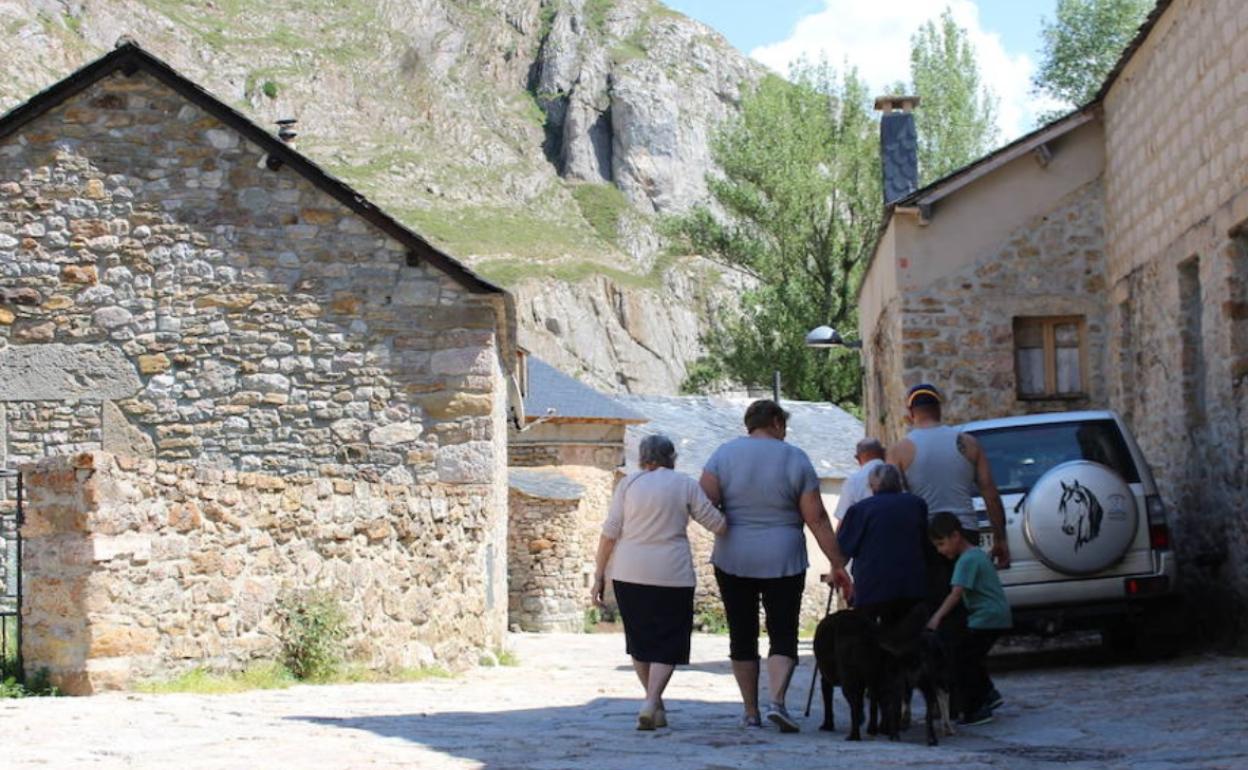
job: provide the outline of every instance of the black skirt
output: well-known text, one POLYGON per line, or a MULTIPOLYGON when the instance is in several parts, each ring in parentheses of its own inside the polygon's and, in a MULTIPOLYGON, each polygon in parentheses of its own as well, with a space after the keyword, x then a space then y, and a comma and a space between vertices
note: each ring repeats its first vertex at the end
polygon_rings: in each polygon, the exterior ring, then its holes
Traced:
POLYGON ((694 588, 647 585, 613 580, 614 593, 624 626, 627 653, 637 661, 677 665, 689 663, 693 615, 694 588))

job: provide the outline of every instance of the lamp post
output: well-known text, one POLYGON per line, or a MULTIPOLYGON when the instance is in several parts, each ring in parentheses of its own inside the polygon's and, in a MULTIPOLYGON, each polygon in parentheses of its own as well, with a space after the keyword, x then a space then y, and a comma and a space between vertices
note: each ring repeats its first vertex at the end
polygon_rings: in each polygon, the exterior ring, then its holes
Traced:
POLYGON ((840 347, 855 349, 861 349, 863 341, 859 340, 846 341, 835 328, 825 325, 821 325, 811 330, 805 337, 805 343, 807 347, 825 349, 840 347))
MULTIPOLYGON (((840 347, 852 349, 861 349, 863 343, 859 340, 845 341, 837 330, 827 325, 821 325, 811 330, 805 337, 805 345, 810 348, 825 349, 840 347)), ((773 373, 773 399, 777 404, 780 400, 781 373, 776 369, 773 373)))

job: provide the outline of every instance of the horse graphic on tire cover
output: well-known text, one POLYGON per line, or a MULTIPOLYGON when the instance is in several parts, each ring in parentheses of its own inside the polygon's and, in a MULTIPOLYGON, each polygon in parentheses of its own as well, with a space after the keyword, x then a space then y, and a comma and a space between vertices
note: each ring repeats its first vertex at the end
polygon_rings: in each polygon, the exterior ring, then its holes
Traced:
POLYGON ((1068 485, 1065 481, 1061 482, 1062 494, 1059 505, 1059 512, 1063 518, 1061 528, 1064 533, 1075 537, 1074 549, 1078 551, 1083 545, 1092 541, 1099 535, 1104 514, 1103 507, 1091 490, 1075 479, 1068 485))
POLYGON ((1090 575, 1113 566, 1127 554, 1139 528, 1139 512, 1131 486, 1115 470, 1095 462, 1081 459, 1061 463, 1051 468, 1035 482, 1021 501, 1023 537, 1030 551, 1048 568, 1068 576, 1090 575))

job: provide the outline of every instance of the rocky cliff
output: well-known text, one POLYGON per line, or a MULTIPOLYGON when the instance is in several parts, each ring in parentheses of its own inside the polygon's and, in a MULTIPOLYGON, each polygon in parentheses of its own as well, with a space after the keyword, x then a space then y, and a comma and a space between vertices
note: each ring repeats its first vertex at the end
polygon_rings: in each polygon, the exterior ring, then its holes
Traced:
POLYGON ((717 309, 732 301, 732 279, 695 258, 666 255, 656 227, 659 217, 683 211, 706 196, 704 177, 712 169, 709 140, 718 124, 735 109, 743 86, 760 72, 713 31, 650 0, 304 0, 295 4, 254 0, 0 0, 0 21, 8 54, 0 64, 0 108, 9 109, 129 36, 262 124, 297 116, 300 149, 456 256, 516 291, 522 326, 521 341, 539 355, 601 387, 638 392, 675 392, 717 309))

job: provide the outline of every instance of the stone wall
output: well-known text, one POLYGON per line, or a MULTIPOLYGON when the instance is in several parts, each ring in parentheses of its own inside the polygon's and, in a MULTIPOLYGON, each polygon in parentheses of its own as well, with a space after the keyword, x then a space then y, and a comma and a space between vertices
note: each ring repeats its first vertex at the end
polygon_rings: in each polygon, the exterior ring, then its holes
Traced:
POLYGON ((259 150, 146 75, 109 78, 36 121, 0 146, 0 278, 38 301, 4 308, 0 361, 6 372, 21 372, 0 385, 0 400, 25 404, 9 410, 9 457, 23 459, 102 444, 111 415, 118 441, 130 441, 150 455, 251 471, 392 475, 391 481, 418 475, 395 469, 459 465, 475 452, 484 462, 491 453, 497 299, 472 296, 432 266, 407 266, 405 246, 381 233, 289 169, 267 171, 259 150), (454 453, 438 453, 441 443, 468 445, 454 453))
MULTIPOLYGON (((303 485, 357 483, 427 490, 439 510, 467 512, 458 501, 470 490, 489 514, 490 535, 460 562, 483 570, 473 589, 493 592, 459 598, 466 602, 494 602, 494 627, 475 642, 496 645, 504 629, 505 435, 502 372, 509 364, 510 320, 501 294, 473 294, 428 263, 409 260, 407 247, 364 220, 286 165, 271 172, 260 149, 142 71, 108 76, 0 141, 0 323, 0 465, 31 461, 48 455, 102 450, 224 473, 264 473, 303 485)), ((468 518, 445 520, 439 528, 478 526, 468 518)))
MULTIPOLYGON (((598 541, 617 477, 597 469, 572 466, 510 469, 509 552, 509 623, 513 629, 528 631, 581 631, 587 609, 598 541)), ((710 559, 715 536, 691 520, 687 529, 696 573, 695 615, 710 619, 723 617, 722 603, 710 559)), ((826 610, 827 590, 819 576, 828 569, 826 561, 807 530, 807 550, 811 563, 802 604, 801 621, 804 626, 814 625, 826 610)), ((826 481, 825 504, 834 509, 840 484, 826 481)), ((614 605, 608 584, 607 605, 614 605)))
POLYGON ((945 419, 953 423, 1013 414, 1105 407, 1108 401, 1104 354, 1106 347, 1104 232, 1102 187, 1099 181, 1072 193, 1055 209, 1037 216, 984 258, 919 290, 908 292, 890 303, 876 328, 876 338, 868 342, 873 354, 866 373, 868 432, 889 443, 905 434, 904 392, 918 382, 932 382, 946 395, 945 419), (1017 397, 1013 321, 1016 316, 1080 315, 1086 317, 1087 383, 1084 397, 1047 400, 1021 399, 1017 397), (900 340, 892 339, 891 315, 899 316, 900 340), (887 354, 900 344, 900 356, 887 354))
POLYGON ((1248 216, 1248 65, 1248 5, 1235 0, 1175 0, 1106 97, 1104 111, 1108 147, 1106 181, 1109 280, 1114 311, 1109 337, 1117 372, 1112 388, 1114 406, 1127 415, 1174 518, 1174 537, 1184 577, 1210 631, 1225 630, 1228 617, 1238 617, 1241 633, 1248 617, 1248 449, 1248 244, 1244 239, 1248 216))
POLYGON ((236 668, 256 659, 281 659, 277 602, 293 591, 316 588, 336 594, 348 616, 350 657, 373 667, 408 667, 434 662, 457 667, 476 662, 477 641, 490 636, 493 623, 481 554, 493 525, 487 490, 474 485, 400 485, 344 479, 283 477, 94 453, 45 460, 26 467, 29 493, 25 539, 24 656, 49 668, 56 684, 74 695, 128 685, 145 676, 165 676, 193 666, 236 668))
POLYGON ((546 632, 579 632, 583 630, 587 611, 592 607, 590 597, 598 542, 615 481, 614 473, 587 467, 552 467, 513 469, 510 476, 508 551, 509 593, 509 625, 516 630, 546 632))
POLYGON ((570 465, 591 467, 613 472, 625 463, 625 424, 586 420, 585 422, 552 422, 531 424, 524 432, 510 429, 508 443, 509 465, 513 467, 532 467, 548 465, 570 465))
POLYGON ((903 412, 898 411, 898 405, 904 405, 906 392, 909 386, 906 372, 903 368, 902 337, 902 298, 896 295, 884 305, 869 340, 864 340, 863 360, 864 434, 888 443, 895 441, 904 433, 903 412))

